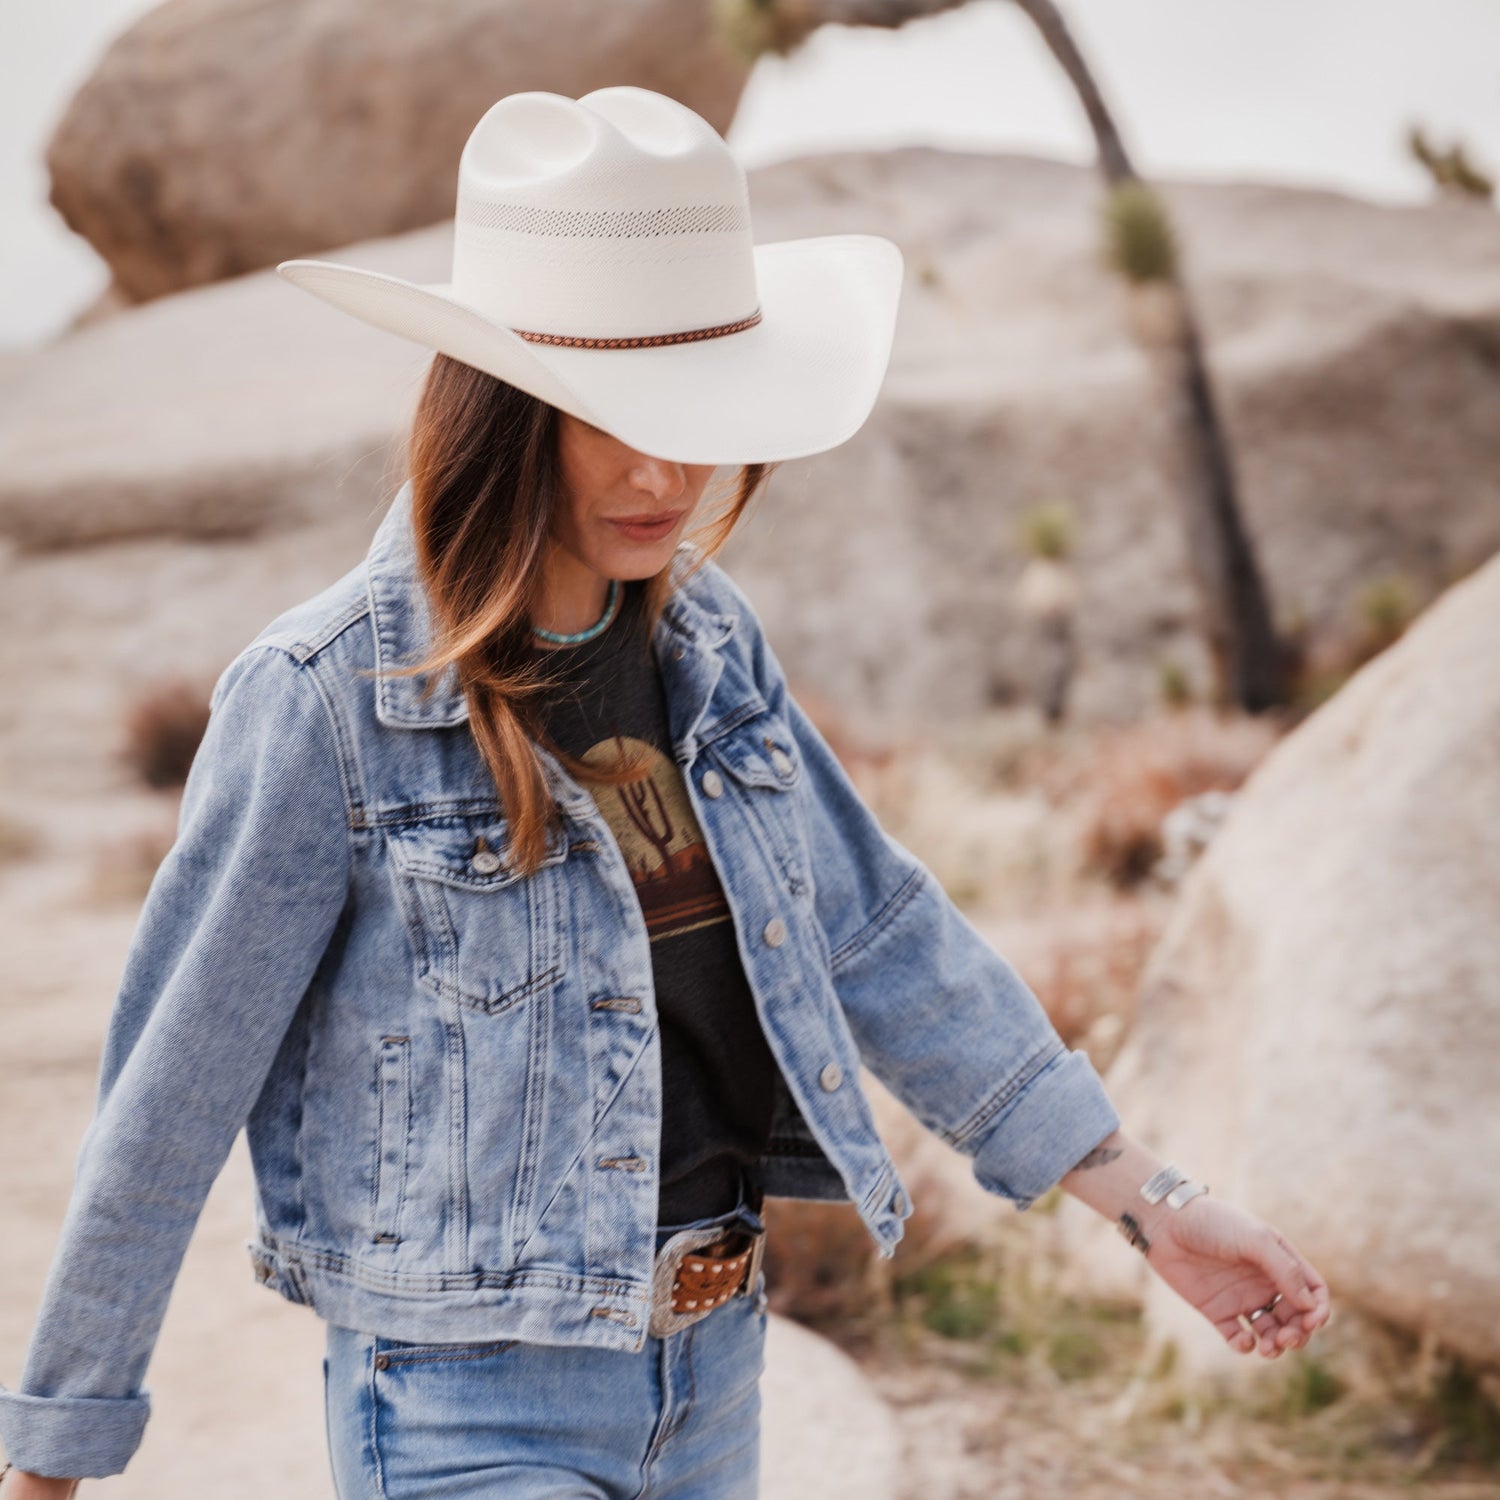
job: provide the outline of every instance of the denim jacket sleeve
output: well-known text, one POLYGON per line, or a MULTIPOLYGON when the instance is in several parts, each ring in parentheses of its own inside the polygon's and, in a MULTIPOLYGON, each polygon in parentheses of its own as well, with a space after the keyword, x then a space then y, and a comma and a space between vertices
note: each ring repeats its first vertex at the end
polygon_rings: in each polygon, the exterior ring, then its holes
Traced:
POLYGON ((1122 1123, 1087 1053, 1067 1048, 1034 993, 953 902, 931 870, 879 825, 830 747, 788 690, 783 670, 742 590, 730 584, 749 642, 753 674, 770 709, 788 723, 808 780, 809 846, 816 851, 815 909, 829 946, 833 982, 865 1064, 923 1125, 971 1159, 974 1175, 984 1188, 1026 1209, 1122 1123))
POLYGON ((152 880, 132 938, 104 1043, 94 1113, 79 1145, 70 1196, 17 1391, 0 1386, 0 1441, 15 1467, 59 1477, 102 1477, 121 1472, 142 1439, 151 1399, 142 1383, 178 1271, 206 1198, 250 1112, 338 920, 349 884, 349 835, 331 712, 310 667, 277 646, 253 642, 226 668, 215 685, 208 724, 184 787, 176 839, 152 880))

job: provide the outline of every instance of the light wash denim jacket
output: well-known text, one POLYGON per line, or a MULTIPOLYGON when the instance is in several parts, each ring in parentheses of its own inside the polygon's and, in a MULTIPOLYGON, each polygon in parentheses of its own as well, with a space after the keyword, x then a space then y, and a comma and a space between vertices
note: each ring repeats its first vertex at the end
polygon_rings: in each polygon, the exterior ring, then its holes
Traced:
MULTIPOLYGON (((334 1323, 413 1341, 523 1340, 637 1351, 646 1343, 658 1198, 660 1062, 649 938, 627 866, 590 794, 543 752, 547 780, 566 820, 533 878, 472 860, 478 834, 500 851, 508 832, 450 666, 425 704, 416 678, 360 677, 357 671, 416 660, 431 626, 414 568, 409 482, 401 487, 364 560, 327 589, 275 618, 223 671, 184 793, 177 839, 154 876, 130 947, 102 1054, 97 1099, 17 1391, 0 1386, 0 1439, 17 1467, 82 1478, 120 1473, 141 1442, 151 1396, 142 1383, 176 1276, 205 1199, 243 1126, 255 1169, 254 1275, 334 1323)), ((978 1182, 1024 1209, 1121 1123, 1087 1054, 1066 1048, 1033 993, 956 907, 929 869, 881 828, 795 699, 746 595, 711 559, 679 585, 652 639, 667 694, 673 752, 727 895, 742 959, 779 1072, 773 1139, 761 1165, 768 1196, 852 1201, 882 1255, 891 1256, 912 1208, 858 1079, 861 1061, 933 1132, 971 1158, 978 1182)))

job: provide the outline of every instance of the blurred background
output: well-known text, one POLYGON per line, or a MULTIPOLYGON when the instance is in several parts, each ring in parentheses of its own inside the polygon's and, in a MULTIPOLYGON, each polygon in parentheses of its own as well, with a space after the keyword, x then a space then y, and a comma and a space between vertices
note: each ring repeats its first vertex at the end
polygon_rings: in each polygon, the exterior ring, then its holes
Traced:
MULTIPOLYGON (((836 451, 781 466, 720 558, 755 601, 797 691, 889 829, 918 854, 1102 1071, 1129 1131, 1283 1231, 1330 1280, 1335 1322, 1275 1363, 1233 1355, 1106 1224, 1056 1189, 1020 1216, 864 1075, 916 1208, 895 1259, 881 1262, 851 1206, 771 1201, 764 1494, 783 1497, 1489 1496, 1500 1486, 1500 825, 1500 10, 1482 0, 1313 0, 1255 5, 1175 0, 233 0, 78 0, 9 6, 0 17, 0 792, 0 910, 8 1064, 0 1090, 0 1380, 14 1387, 92 1102, 100 1045, 142 896, 166 847, 215 676, 266 621, 357 563, 401 478, 404 433, 430 354, 323 306, 274 275, 276 260, 319 254, 426 281, 447 276, 458 151, 482 112, 506 92, 635 83, 677 96, 720 129, 747 168, 757 240, 874 231, 902 245, 907 276, 889 377, 866 428, 836 451)), ((318 1319, 264 1294, 244 1263, 251 1176, 241 1136, 191 1245, 152 1367, 153 1418, 129 1473, 88 1485, 119 1497, 186 1491, 327 1498, 318 1319)))

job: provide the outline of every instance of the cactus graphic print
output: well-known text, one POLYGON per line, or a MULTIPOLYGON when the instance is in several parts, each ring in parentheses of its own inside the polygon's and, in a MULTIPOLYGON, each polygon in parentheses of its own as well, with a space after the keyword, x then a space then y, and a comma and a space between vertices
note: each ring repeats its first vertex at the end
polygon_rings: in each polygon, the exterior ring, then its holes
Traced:
POLYGON ((649 775, 628 785, 588 784, 629 870, 650 937, 660 1034, 663 1091, 659 1223, 670 1226, 733 1209, 744 1186, 749 1203, 758 1208, 763 1194, 753 1168, 769 1140, 777 1063, 766 1041, 744 973, 725 892, 670 748, 665 698, 658 668, 646 644, 640 587, 627 583, 616 618, 592 641, 564 646, 534 646, 557 685, 544 702, 544 728, 556 746, 590 764, 613 765, 623 751, 650 755, 649 775))

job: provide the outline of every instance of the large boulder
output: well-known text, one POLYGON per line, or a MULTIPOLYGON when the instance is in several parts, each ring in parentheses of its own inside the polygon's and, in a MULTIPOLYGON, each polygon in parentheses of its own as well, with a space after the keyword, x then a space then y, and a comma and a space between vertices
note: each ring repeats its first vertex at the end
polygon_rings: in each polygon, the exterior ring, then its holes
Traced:
POLYGON ((134 302, 234 276, 289 258, 432 223, 453 214, 458 156, 471 129, 490 104, 512 91, 540 89, 578 96, 600 86, 631 83, 672 95, 726 132, 750 67, 719 40, 707 0, 422 0, 166 0, 121 34, 72 100, 47 149, 52 205, 110 266, 119 292, 134 302))
MULTIPOLYGON (((1144 975, 1136 1025, 1105 1079, 1129 1132, 1281 1230, 1327 1277, 1333 1295, 1479 1362, 1500 1366, 1500 1112, 1493 1103, 1500 1058, 1500 557, 1446 592, 1408 631, 1267 755, 1244 785, 1226 822, 1193 872, 1144 975)), ((1125 1277, 1146 1291, 1149 1321, 1197 1361, 1241 1360, 1090 1211, 1068 1200, 1061 1215, 1076 1237, 1080 1277, 1097 1288, 1125 1277)))

